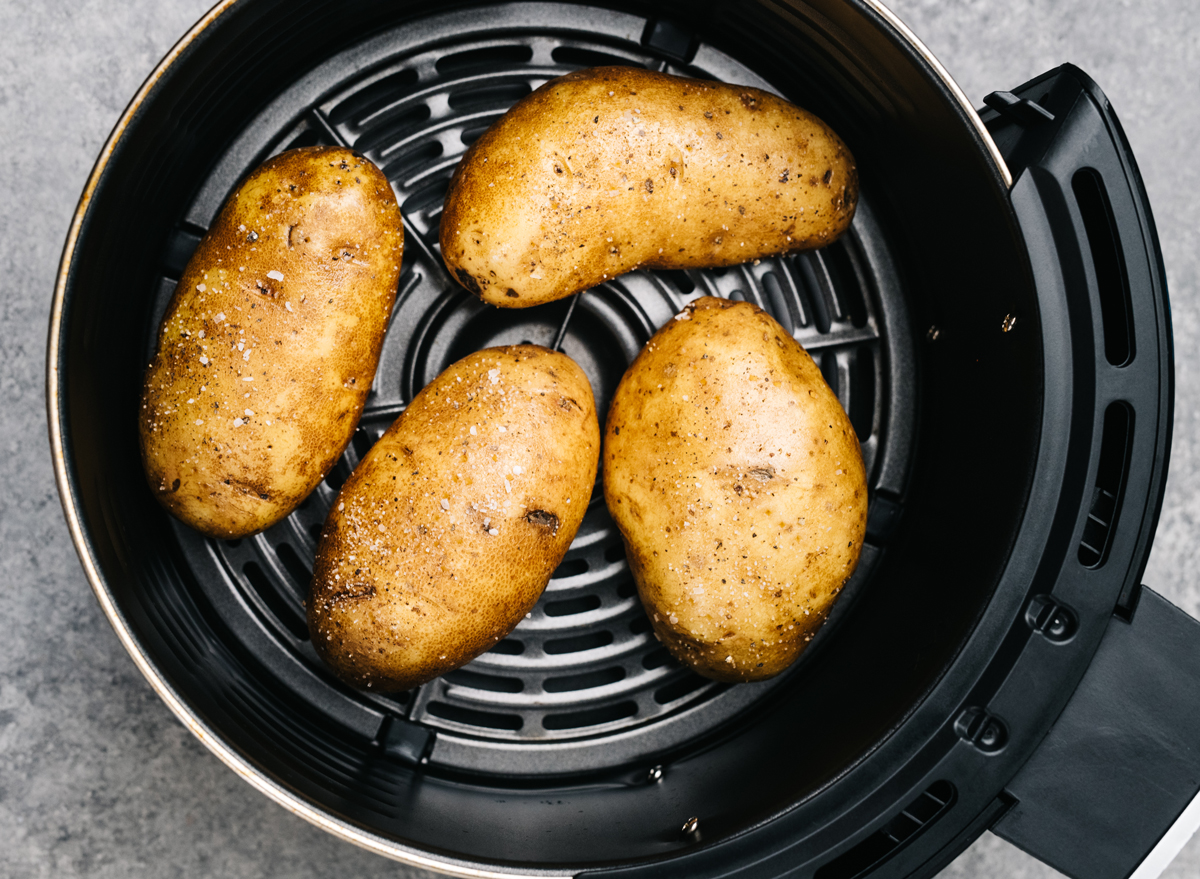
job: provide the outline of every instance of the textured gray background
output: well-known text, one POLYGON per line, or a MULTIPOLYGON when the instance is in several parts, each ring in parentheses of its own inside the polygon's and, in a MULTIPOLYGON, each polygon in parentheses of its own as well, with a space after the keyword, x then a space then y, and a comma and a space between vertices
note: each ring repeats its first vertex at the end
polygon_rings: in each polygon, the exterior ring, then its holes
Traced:
MULTIPOLYGON (((428 877, 327 836, 256 793, 208 753, 159 702, 122 649, 90 592, 66 532, 53 480, 45 428, 43 380, 45 335, 57 261, 74 206, 98 151, 126 103, 163 54, 207 8, 209 0, 93 0, 36 4, 0 0, 0 299, 0 618, 7 628, 0 642, 0 876, 21 877, 289 876, 428 877)), ((1195 583, 1200 551, 1200 446, 1195 439, 1200 407, 1200 283, 1197 254, 1200 250, 1200 5, 1193 0, 893 0, 893 7, 927 43, 976 104, 989 91, 1013 86, 1067 59, 1088 70, 1112 98, 1141 165, 1161 235, 1174 312, 1177 391, 1173 458, 1166 503, 1145 581, 1194 615, 1200 615, 1200 591, 1195 583)), ((1061 875, 987 834, 942 874, 942 879, 1044 879, 1061 875)), ((1200 876, 1200 837, 1163 874, 1173 879, 1200 876)))

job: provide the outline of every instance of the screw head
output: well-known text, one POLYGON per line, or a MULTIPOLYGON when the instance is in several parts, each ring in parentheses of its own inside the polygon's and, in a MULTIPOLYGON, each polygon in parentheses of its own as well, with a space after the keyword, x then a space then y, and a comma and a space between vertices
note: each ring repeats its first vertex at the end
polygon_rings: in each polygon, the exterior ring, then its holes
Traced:
POLYGON ((928 341, 933 342, 937 340, 940 337, 941 331, 939 327, 935 325, 931 325, 926 332, 926 337, 928 341))
POLYGON ((656 783, 661 781, 664 775, 662 765, 655 765, 649 769, 647 776, 648 781, 651 783, 656 783))
POLYGON ((993 723, 988 723, 982 732, 979 739, 979 743, 986 747, 993 747, 998 743, 1000 736, 999 728, 993 723))
POLYGON ((691 817, 685 821, 681 829, 682 833, 685 835, 693 835, 699 832, 699 819, 696 817, 691 817))
POLYGON ((1046 631, 1051 635, 1057 637, 1061 637, 1066 634, 1068 627, 1066 617, 1060 612, 1056 612, 1046 627, 1046 631))

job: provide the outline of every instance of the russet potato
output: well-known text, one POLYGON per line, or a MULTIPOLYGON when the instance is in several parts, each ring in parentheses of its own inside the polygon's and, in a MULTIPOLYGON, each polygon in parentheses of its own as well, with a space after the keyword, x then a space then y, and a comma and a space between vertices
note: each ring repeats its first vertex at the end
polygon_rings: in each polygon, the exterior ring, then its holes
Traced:
POLYGON ((569 357, 542 347, 525 345, 481 350, 453 364, 423 389, 364 458, 336 498, 320 539, 308 604, 308 624, 315 648, 343 680, 381 692, 409 689, 466 663, 504 638, 532 609, 567 550, 588 506, 598 463, 600 435, 591 388, 582 370, 569 357))
POLYGON ((519 102, 476 141, 458 165, 447 194, 440 230, 442 257, 460 283, 491 304, 520 308, 562 298, 639 267, 667 269, 723 266, 827 244, 850 225, 859 189, 854 159, 841 139, 816 116, 762 90, 625 67, 603 67, 579 71, 550 81, 519 102))
POLYGON ((403 230, 396 200, 385 176, 363 156, 343 148, 315 147, 288 151, 262 164, 229 198, 187 265, 161 323, 156 353, 145 374, 139 416, 140 448, 152 493, 172 514, 208 536, 239 538, 266 528, 289 514, 323 478, 352 437, 375 372, 396 291, 403 248, 403 230))
POLYGON ((832 603, 857 564, 865 531, 868 492, 858 440, 847 416, 809 355, 772 317, 751 304, 706 297, 690 304, 652 338, 622 378, 608 414, 603 461, 605 499, 625 542, 627 558, 654 631, 676 658, 705 676, 724 681, 754 681, 777 675, 795 660, 829 612, 832 603))

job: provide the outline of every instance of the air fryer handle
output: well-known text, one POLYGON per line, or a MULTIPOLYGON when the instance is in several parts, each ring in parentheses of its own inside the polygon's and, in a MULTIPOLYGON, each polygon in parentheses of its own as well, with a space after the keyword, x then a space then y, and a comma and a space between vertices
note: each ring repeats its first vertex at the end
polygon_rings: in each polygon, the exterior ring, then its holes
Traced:
MULTIPOLYGON (((1079 69, 1066 64, 1012 91, 990 94, 983 115, 1015 178, 1011 199, 1026 240, 1043 307, 1042 322, 1047 344, 1062 336, 1073 348, 1069 358, 1045 368, 1070 368, 1071 444, 1092 447, 1087 459, 1065 477, 1085 509, 1066 504, 1069 537, 1056 545, 1065 558, 1051 589, 1038 586, 1025 622, 1053 645, 1048 662, 1090 661, 1047 735, 1005 789, 1010 805, 992 831, 1070 876, 1080 879, 1149 879, 1159 874, 1200 821, 1200 623, 1139 584, 1160 509, 1170 441, 1173 388, 1170 325, 1164 269, 1145 189, 1119 123, 1101 89, 1079 69)), ((1020 713, 1009 693, 1008 713, 1020 713)))
POLYGON ((1124 879, 1142 865, 1136 877, 1156 877, 1200 824, 1200 633, 1200 623, 1144 586, 1131 623, 1115 617, 1078 688, 1046 738, 1005 790, 1016 801, 991 830, 1060 871, 1081 879, 1124 879))

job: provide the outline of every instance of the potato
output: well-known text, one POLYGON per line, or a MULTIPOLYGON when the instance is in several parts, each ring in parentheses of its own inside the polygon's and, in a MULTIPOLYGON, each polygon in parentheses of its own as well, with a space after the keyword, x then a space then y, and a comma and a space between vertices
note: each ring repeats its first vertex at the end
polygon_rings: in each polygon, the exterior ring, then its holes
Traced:
POLYGON ((466 663, 505 637, 532 609, 567 550, 584 516, 595 478, 601 440, 591 388, 582 370, 567 356, 535 345, 485 349, 454 363, 419 394, 362 461, 340 492, 322 532, 308 604, 308 623, 314 646, 342 679, 380 692, 409 689, 466 663))
POLYGON ((145 375, 138 418, 143 465, 154 495, 172 514, 208 536, 240 538, 264 529, 288 515, 324 477, 352 437, 373 379, 395 295, 403 247, 403 228, 394 194, 381 172, 360 154, 341 148, 313 147, 283 153, 257 168, 228 200, 187 265, 162 321, 156 353, 145 375))
POLYGON ((604 67, 575 72, 548 82, 513 107, 474 144, 457 167, 446 198, 440 233, 442 257, 460 283, 489 303, 500 306, 526 307, 561 298, 640 267, 669 269, 722 266, 828 244, 850 224, 858 195, 855 161, 839 137, 817 117, 777 97, 753 88, 681 78, 636 68, 604 67))
POLYGON ((867 490, 859 443, 846 415, 809 355, 772 317, 751 304, 706 297, 690 304, 652 338, 620 382, 607 418, 604 458, 605 499, 625 542, 629 564, 655 632, 675 657, 704 676, 724 681, 754 681, 777 675, 796 659, 828 613, 836 596, 857 565, 866 524, 867 490))

